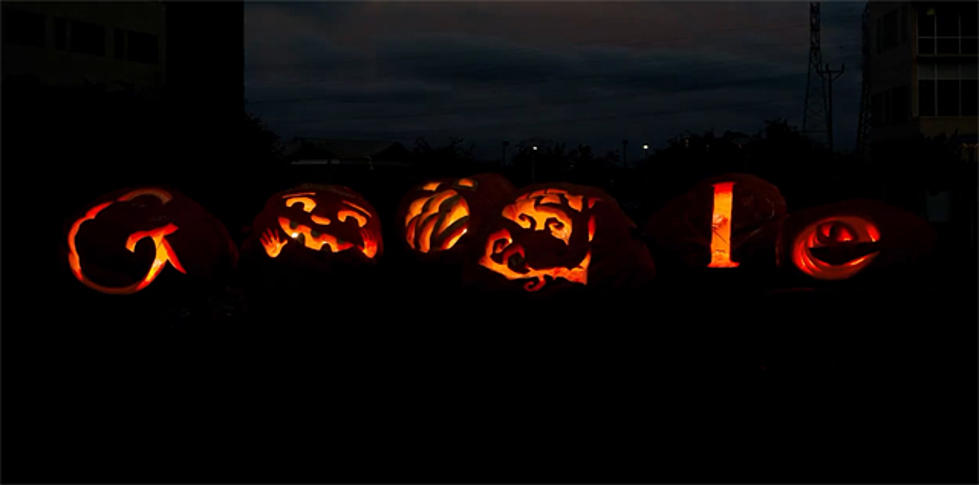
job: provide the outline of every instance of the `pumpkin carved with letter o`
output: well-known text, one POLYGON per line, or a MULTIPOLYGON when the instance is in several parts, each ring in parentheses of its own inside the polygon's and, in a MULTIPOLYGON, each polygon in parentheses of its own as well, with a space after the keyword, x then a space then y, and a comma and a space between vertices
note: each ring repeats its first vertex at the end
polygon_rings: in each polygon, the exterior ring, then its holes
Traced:
POLYGON ((237 251, 224 225, 194 201, 172 189, 156 187, 144 187, 119 191, 102 197, 74 219, 67 231, 67 255, 68 265, 75 279, 91 289, 107 294, 123 295, 137 293, 151 286, 157 280, 207 281, 231 269, 237 259, 237 251))
POLYGON ((255 218, 249 235, 242 246, 242 253, 252 259, 262 260, 280 265, 315 270, 326 269, 336 264, 350 264, 375 263, 381 255, 383 250, 381 223, 376 211, 366 199, 348 187, 336 185, 319 185, 307 184, 275 194, 268 199, 263 210, 255 218))

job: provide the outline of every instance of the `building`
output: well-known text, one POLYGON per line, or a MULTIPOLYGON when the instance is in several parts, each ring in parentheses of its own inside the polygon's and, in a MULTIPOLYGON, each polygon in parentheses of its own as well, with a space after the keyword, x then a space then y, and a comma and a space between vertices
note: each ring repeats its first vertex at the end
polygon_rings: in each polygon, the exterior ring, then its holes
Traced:
POLYGON ((409 167, 411 154, 401 143, 381 140, 359 140, 297 137, 285 145, 283 156, 293 165, 349 165, 366 167, 371 170, 381 166, 396 167, 409 167))
POLYGON ((882 143, 922 135, 926 137, 945 136, 961 146, 963 158, 975 160, 977 132, 977 54, 977 11, 975 2, 869 2, 866 20, 868 29, 865 50, 865 72, 870 88, 871 122, 870 137, 871 143, 882 143))
POLYGON ((19 3, 4 2, 2 6, 3 24, 3 78, 27 77, 49 86, 75 86, 85 84, 103 85, 109 88, 124 88, 158 96, 166 78, 167 54, 166 8, 161 2, 75 3, 55 3, 51 2, 19 3))
POLYGON ((4 2, 2 6, 3 26, 3 79, 32 78, 44 86, 67 87, 83 85, 100 85, 112 90, 120 88, 206 111, 242 112, 244 102, 243 5, 241 1, 205 2, 166 2, 145 0, 136 2, 4 2))

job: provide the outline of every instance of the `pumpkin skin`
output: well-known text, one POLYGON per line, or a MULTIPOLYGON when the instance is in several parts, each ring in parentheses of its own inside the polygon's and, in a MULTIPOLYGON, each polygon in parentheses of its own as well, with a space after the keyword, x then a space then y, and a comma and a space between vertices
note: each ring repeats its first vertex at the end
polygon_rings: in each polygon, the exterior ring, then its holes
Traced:
POLYGON ((655 265, 645 246, 636 233, 636 227, 611 196, 598 188, 566 183, 547 183, 529 186, 520 190, 509 203, 502 207, 494 221, 488 223, 478 232, 480 244, 473 244, 464 276, 466 283, 490 290, 532 293, 541 291, 554 292, 570 288, 625 288, 638 287, 651 281, 655 274, 655 265))
POLYGON ((850 200, 793 212, 783 223, 778 234, 776 260, 780 268, 807 279, 830 281, 846 280, 892 269, 899 272, 925 259, 931 252, 935 243, 936 235, 930 224, 913 214, 877 201, 869 200, 850 200))
POLYGON ((416 258, 425 262, 445 261, 456 262, 463 260, 467 245, 472 239, 473 228, 482 226, 485 221, 494 217, 504 203, 513 197, 516 188, 503 176, 491 173, 485 173, 461 178, 446 178, 428 181, 413 188, 401 199, 397 214, 401 238, 407 248, 416 258))
POLYGON ((67 255, 68 265, 75 279, 91 289, 105 294, 126 295, 142 291, 154 285, 157 280, 193 282, 209 281, 232 269, 237 259, 237 250, 224 225, 197 203, 173 189, 158 187, 123 189, 101 197, 73 219, 67 230, 67 255))
POLYGON ((739 266, 750 271, 773 269, 773 254, 778 225, 787 213, 786 203, 778 188, 765 180, 749 174, 731 173, 703 180, 685 193, 669 201, 649 218, 644 226, 643 234, 659 260, 667 260, 673 263, 672 270, 685 271, 708 269, 717 271, 739 266), (728 251, 727 258, 732 264, 714 264, 726 258, 712 255, 712 248, 719 240, 728 251), (715 199, 723 203, 725 190, 729 190, 730 212, 715 207, 715 199))
POLYGON ((248 258, 274 262, 279 265, 314 270, 324 270, 338 264, 355 265, 376 263, 383 253, 383 242, 381 222, 377 212, 369 202, 350 188, 342 186, 305 184, 273 195, 267 201, 263 209, 255 218, 249 235, 242 244, 242 251, 248 258))

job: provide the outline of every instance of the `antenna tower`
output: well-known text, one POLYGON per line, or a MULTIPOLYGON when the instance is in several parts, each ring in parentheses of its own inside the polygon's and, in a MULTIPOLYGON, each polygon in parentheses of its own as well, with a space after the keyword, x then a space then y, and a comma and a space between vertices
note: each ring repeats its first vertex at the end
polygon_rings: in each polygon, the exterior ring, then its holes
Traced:
POLYGON ((820 143, 827 144, 829 139, 828 134, 827 99, 824 79, 820 72, 823 66, 822 60, 820 34, 820 2, 809 2, 810 17, 810 40, 809 59, 805 105, 802 130, 803 134, 820 143))

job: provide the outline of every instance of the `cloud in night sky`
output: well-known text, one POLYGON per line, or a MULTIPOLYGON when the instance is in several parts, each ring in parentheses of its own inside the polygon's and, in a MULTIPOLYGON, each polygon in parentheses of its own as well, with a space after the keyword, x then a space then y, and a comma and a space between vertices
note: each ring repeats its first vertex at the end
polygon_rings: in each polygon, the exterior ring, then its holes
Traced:
MULTIPOLYGON (((245 4, 246 109, 262 117, 281 137, 306 136, 396 139, 410 144, 418 135, 437 141, 454 135, 469 140, 490 157, 496 155, 500 141, 542 137, 573 144, 589 143, 598 151, 617 149, 622 138, 659 147, 671 137, 687 132, 736 130, 752 133, 762 128, 765 119, 784 118, 800 126, 808 60, 808 3, 721 3, 400 3, 245 4)), ((864 3, 823 3, 823 53, 826 62, 847 64, 847 72, 834 86, 836 137, 841 148, 853 143, 859 99, 860 19, 864 3)))

